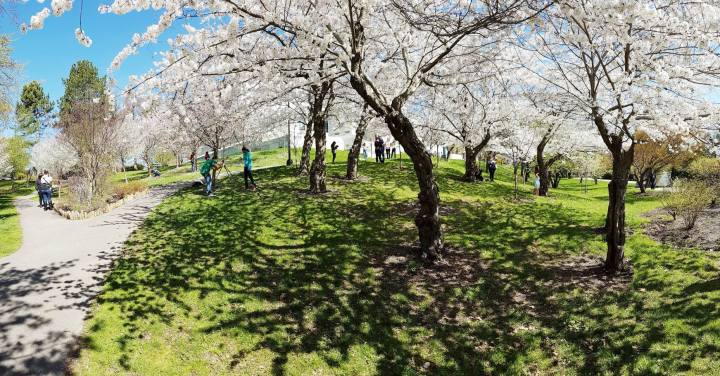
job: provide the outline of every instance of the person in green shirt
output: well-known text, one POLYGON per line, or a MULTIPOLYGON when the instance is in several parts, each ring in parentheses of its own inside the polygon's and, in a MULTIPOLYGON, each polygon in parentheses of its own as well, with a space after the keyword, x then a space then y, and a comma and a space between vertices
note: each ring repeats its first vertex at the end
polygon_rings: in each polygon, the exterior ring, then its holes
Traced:
POLYGON ((206 193, 208 197, 212 194, 213 180, 212 176, 214 171, 220 168, 217 163, 216 159, 213 157, 211 158, 206 152, 205 160, 200 168, 200 172, 203 177, 203 181, 206 186, 206 193))
POLYGON ((254 190, 256 187, 252 174, 252 156, 250 151, 247 147, 243 146, 242 150, 243 154, 244 170, 244 174, 245 188, 254 190))

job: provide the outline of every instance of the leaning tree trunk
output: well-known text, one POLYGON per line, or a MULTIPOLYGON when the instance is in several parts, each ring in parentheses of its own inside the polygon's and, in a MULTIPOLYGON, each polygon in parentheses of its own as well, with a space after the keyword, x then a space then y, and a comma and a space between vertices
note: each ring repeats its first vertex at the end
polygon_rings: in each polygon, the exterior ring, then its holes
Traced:
POLYGON ((625 225, 625 196, 632 160, 634 156, 634 145, 627 151, 623 150, 621 140, 614 143, 611 151, 613 159, 613 164, 612 179, 608 185, 609 197, 608 211, 606 219, 607 241, 607 252, 605 264, 605 269, 612 273, 622 270, 624 262, 624 247, 626 238, 625 225))
POLYGON ((364 136, 371 116, 367 114, 363 114, 356 130, 356 134, 348 157, 346 176, 346 180, 356 180, 358 176, 358 168, 359 156, 361 149, 364 136))
MULTIPOLYGON (((361 79, 362 75, 360 71, 359 56, 355 55, 352 62, 353 73, 350 77, 350 83, 355 90, 376 113, 383 116, 392 135, 401 145, 411 160, 417 177, 420 191, 418 197, 419 210, 415 218, 415 222, 419 235, 421 257, 431 261, 440 258, 443 250, 443 242, 439 211, 440 201, 439 190, 434 177, 432 158, 417 135, 412 123, 402 112, 405 97, 401 96, 394 99, 390 106, 380 103, 370 92, 365 82, 361 79)), ((355 27, 363 28, 359 23, 355 27)))
POLYGON ((309 173, 310 165, 310 153, 312 145, 313 139, 313 125, 311 121, 306 127, 306 131, 304 137, 302 152, 300 162, 299 161, 298 174, 300 175, 304 175, 309 173))
POLYGON ((415 218, 415 223, 418 230, 422 257, 430 261, 441 258, 443 247, 443 240, 439 212, 440 203, 439 190, 435 180, 432 157, 426 150, 425 146, 417 136, 409 119, 399 111, 394 111, 386 116, 386 121, 394 138, 400 143, 413 163, 420 190, 418 197, 419 210, 415 218))

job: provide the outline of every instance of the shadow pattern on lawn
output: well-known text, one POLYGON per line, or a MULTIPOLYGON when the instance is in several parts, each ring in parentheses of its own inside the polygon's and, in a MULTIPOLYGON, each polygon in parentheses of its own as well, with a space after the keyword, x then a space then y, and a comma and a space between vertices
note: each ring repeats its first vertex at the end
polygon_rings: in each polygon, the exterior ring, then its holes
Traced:
MULTIPOLYGON (((105 307, 90 322, 81 361, 92 366, 99 342, 109 335, 118 348, 113 363, 95 366, 136 372, 144 361, 136 349, 148 338, 171 330, 180 341, 164 343, 182 358, 206 359, 208 351, 193 343, 222 338, 211 352, 223 354, 206 369, 230 374, 266 361, 269 374, 280 375, 327 369, 346 374, 433 374, 582 373, 661 373, 688 370, 693 359, 711 357, 720 342, 717 321, 720 294, 715 285, 696 281, 717 271, 707 258, 664 252, 650 243, 632 259, 637 274, 610 278, 599 272, 600 258, 590 255, 587 243, 598 239, 589 225, 603 220, 550 203, 515 203, 505 200, 466 202, 456 196, 510 196, 510 191, 497 184, 470 185, 445 177, 440 186, 455 192, 444 204, 449 214, 443 218, 450 251, 443 264, 427 269, 409 255, 416 236, 412 210, 397 210, 411 205, 415 182, 411 170, 399 173, 395 165, 362 164, 361 169, 371 177, 369 182, 333 185, 334 194, 314 197, 297 193, 306 181, 292 177, 292 170, 282 168, 258 172, 258 192, 241 192, 242 177, 232 176, 212 200, 191 189, 161 205, 128 242, 126 254, 117 262, 98 303, 105 307), (122 332, 106 333, 104 322, 122 320, 122 332), (673 331, 684 324, 703 329, 683 337, 673 331), (696 275, 695 283, 676 280, 679 276, 696 275), (669 262, 676 271, 658 276, 669 262), (668 341, 683 341, 683 348, 671 348, 668 341), (263 349, 273 353, 266 359, 257 360, 263 349), (697 294, 707 295, 699 304, 697 294)), ((330 166, 328 174, 341 173, 342 166, 330 166)))

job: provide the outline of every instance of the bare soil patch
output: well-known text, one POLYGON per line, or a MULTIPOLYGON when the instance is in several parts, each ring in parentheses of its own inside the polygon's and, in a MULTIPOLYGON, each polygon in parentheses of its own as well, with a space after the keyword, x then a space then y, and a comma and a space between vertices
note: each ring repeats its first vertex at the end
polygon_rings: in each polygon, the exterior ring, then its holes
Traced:
POLYGON ((646 214, 647 217, 651 218, 651 222, 646 228, 646 233, 654 239, 662 243, 685 248, 696 248, 709 251, 720 251, 720 208, 713 208, 705 211, 701 214, 696 223, 694 228, 690 230, 685 229, 682 221, 678 220, 674 221, 670 220, 667 212, 663 209, 656 209, 646 214))

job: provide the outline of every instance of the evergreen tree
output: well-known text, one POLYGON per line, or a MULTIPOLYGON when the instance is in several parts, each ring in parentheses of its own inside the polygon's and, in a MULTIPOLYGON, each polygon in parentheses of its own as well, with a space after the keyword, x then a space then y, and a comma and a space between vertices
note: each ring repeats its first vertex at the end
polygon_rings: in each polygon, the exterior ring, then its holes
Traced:
POLYGON ((17 135, 25 137, 34 141, 40 138, 42 132, 49 124, 52 119, 51 114, 53 108, 53 104, 50 100, 48 95, 44 91, 40 83, 36 81, 32 81, 24 86, 22 92, 19 103, 18 101, 15 111, 17 123, 15 131, 17 135))
POLYGON ((61 118, 66 115, 72 105, 78 101, 87 101, 104 96, 106 84, 105 77, 99 77, 98 70, 89 60, 80 60, 74 64, 71 68, 67 79, 63 79, 63 83, 65 87, 64 95, 60 99, 60 114, 61 118))

